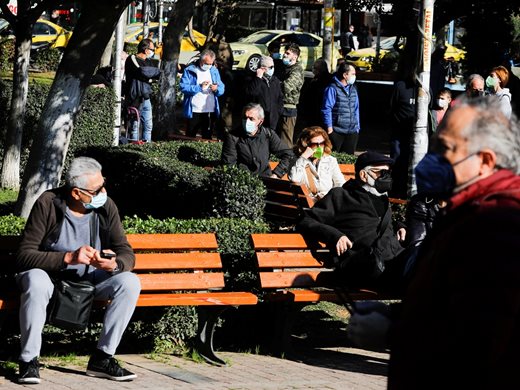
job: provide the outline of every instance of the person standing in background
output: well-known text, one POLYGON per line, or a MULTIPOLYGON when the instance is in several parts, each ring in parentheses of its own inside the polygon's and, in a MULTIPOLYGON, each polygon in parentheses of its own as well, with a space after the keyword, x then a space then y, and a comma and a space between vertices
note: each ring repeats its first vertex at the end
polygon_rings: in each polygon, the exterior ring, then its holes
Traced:
POLYGON ((206 49, 200 55, 199 61, 186 67, 180 81, 180 91, 184 94, 183 109, 184 116, 188 121, 186 135, 190 137, 196 137, 199 129, 203 138, 211 140, 217 117, 221 116, 218 98, 224 93, 225 87, 218 71, 214 65, 216 56, 212 50, 206 49))
POLYGON ((502 111, 507 118, 511 118, 512 109, 511 102, 511 94, 508 88, 504 88, 508 84, 509 78, 509 73, 507 69, 503 66, 499 66, 492 68, 489 75, 486 79, 486 86, 490 94, 497 97, 502 111))
POLYGON ((334 151, 351 154, 355 152, 359 136, 360 127, 359 104, 359 99, 357 90, 354 84, 356 80, 356 71, 354 66, 346 63, 341 63, 338 68, 329 86, 325 89, 322 107, 323 120, 332 143, 334 151))
POLYGON ((285 48, 284 56, 282 60, 285 67, 285 73, 282 84, 282 88, 284 103, 283 111, 279 127, 279 132, 281 140, 291 149, 293 145, 294 128, 296 124, 297 114, 297 105, 299 101, 301 91, 304 81, 304 72, 301 63, 299 62, 300 50, 299 46, 294 43, 290 43, 285 48))

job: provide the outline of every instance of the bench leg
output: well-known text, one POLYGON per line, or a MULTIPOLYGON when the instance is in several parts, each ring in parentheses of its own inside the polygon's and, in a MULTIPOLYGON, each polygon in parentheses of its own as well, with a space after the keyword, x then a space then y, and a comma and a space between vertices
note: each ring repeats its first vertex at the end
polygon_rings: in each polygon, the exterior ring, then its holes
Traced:
POLYGON ((196 348, 198 352, 208 363, 220 366, 227 365, 226 362, 216 356, 213 347, 213 337, 217 321, 220 316, 229 306, 197 306, 198 320, 198 328, 196 340, 196 348))

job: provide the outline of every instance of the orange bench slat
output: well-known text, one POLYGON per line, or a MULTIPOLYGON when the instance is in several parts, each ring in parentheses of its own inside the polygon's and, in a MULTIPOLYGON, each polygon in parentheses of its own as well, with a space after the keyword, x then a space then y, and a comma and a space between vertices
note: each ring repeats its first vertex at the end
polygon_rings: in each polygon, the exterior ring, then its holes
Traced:
POLYGON ((283 268, 306 267, 315 267, 320 268, 324 266, 315 258, 314 258, 311 252, 257 252, 257 260, 259 268, 283 268))
POLYGON ((203 233, 199 234, 128 234, 127 236, 128 240, 134 251, 145 250, 174 250, 178 251, 185 250, 206 250, 217 249, 218 245, 214 234, 206 234, 203 233))
POLYGON ((201 252, 186 252, 184 253, 137 253, 136 256, 135 272, 146 270, 159 270, 198 269, 221 269, 222 267, 219 253, 201 252))
POLYGON ((137 306, 182 306, 215 305, 255 305, 258 301, 257 296, 252 293, 244 292, 212 292, 210 293, 189 293, 167 294, 141 294, 138 299, 137 306))
POLYGON ((251 234, 251 237, 255 250, 268 250, 297 249, 306 249, 307 245, 302 235, 301 234, 285 233, 261 234, 251 234))
POLYGON ((141 282, 141 291, 163 291, 186 290, 197 290, 220 289, 224 287, 224 278, 223 273, 219 272, 217 273, 172 273, 158 274, 160 273, 142 274, 138 275, 141 282))
POLYGON ((286 271, 282 272, 259 272, 261 287, 264 288, 277 288, 300 287, 308 287, 315 286, 318 275, 322 272, 318 271, 286 271))

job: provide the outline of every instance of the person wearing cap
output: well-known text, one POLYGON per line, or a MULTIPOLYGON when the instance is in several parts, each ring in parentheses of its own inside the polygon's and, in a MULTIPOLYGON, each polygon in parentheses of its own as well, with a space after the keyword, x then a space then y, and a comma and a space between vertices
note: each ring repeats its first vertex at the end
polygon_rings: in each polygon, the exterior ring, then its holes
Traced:
MULTIPOLYGON (((303 217, 296 227, 306 238, 324 243, 337 258, 333 260, 344 272, 344 281, 348 287, 369 287, 369 284, 379 284, 382 276, 365 266, 363 255, 368 253, 373 246, 377 244, 377 249, 380 253, 379 259, 386 265, 391 260, 397 257, 403 250, 400 241, 404 241, 406 233, 404 227, 395 232, 391 220, 391 211, 387 194, 391 187, 392 182, 390 171, 393 162, 391 158, 374 151, 367 151, 359 156, 355 164, 355 178, 348 181, 341 187, 332 188, 313 208, 305 211, 303 217)), ((385 273, 390 274, 394 264, 385 273)))

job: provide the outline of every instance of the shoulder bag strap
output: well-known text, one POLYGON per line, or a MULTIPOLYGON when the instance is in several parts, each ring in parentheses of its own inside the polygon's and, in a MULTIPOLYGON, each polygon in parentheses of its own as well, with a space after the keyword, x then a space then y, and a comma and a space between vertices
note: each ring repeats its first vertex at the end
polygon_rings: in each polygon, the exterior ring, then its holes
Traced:
POLYGON ((314 181, 314 176, 311 170, 310 165, 307 164, 305 168, 306 173, 310 191, 311 191, 312 195, 316 195, 318 191, 314 181))

